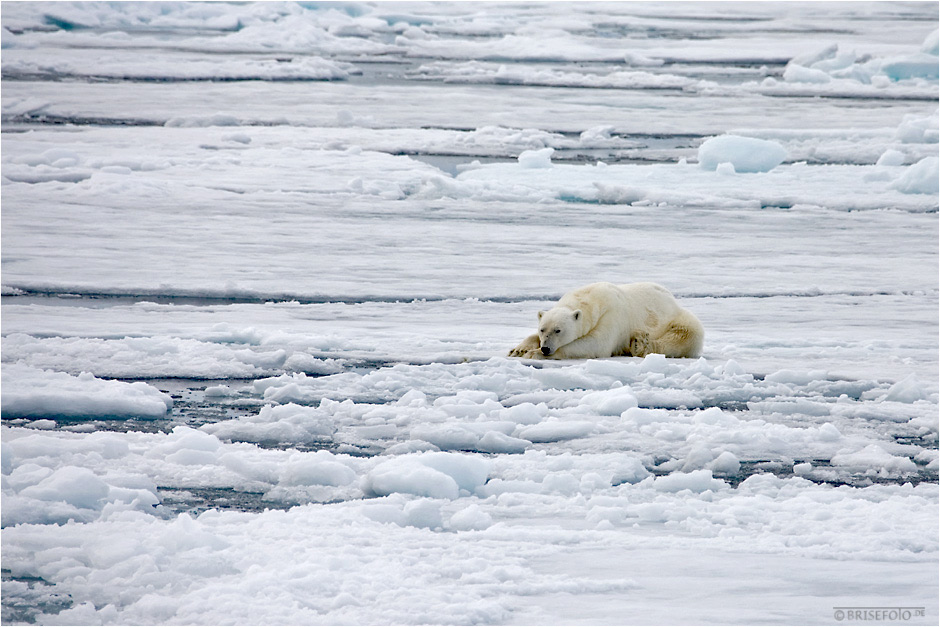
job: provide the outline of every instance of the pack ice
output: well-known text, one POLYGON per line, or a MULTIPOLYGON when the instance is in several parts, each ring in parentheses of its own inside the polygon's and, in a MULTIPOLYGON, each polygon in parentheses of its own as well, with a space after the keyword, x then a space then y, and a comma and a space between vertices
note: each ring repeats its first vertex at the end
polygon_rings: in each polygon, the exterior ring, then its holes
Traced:
POLYGON ((4 3, 2 15, 2 521, 2 623, 52 624, 846 624, 846 608, 895 608, 899 624, 938 625, 938 11, 935 3, 56 3, 4 3), (707 341, 699 359, 629 358, 540 362, 503 357, 563 293, 595 281, 660 283, 703 321, 707 341))

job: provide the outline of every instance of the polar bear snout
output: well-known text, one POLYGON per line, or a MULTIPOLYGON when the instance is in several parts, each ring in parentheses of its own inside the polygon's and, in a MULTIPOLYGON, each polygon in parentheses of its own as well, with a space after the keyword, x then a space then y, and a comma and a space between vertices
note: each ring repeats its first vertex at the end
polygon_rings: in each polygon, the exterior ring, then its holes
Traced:
POLYGON ((546 346, 542 346, 541 349, 542 354, 546 356, 550 356, 551 355, 553 351, 550 347, 546 346))

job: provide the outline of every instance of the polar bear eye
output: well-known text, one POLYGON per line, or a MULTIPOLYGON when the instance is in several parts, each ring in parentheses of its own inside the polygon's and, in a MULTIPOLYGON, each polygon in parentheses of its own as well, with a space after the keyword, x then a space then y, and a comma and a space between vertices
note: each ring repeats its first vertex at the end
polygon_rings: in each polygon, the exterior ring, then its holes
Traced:
POLYGON ((561 331, 560 327, 559 329, 555 329, 554 333, 555 332, 557 334, 561 332, 561 331))

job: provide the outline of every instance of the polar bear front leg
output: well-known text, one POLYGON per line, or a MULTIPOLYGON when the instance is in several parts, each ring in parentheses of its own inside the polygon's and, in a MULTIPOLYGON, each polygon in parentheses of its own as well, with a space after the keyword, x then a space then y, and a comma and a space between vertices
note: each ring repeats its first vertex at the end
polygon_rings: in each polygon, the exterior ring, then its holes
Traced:
POLYGON ((508 356, 513 357, 536 358, 541 358, 542 356, 540 349, 540 341, 537 333, 529 336, 513 349, 509 352, 508 356), (537 353, 537 357, 533 356, 532 353, 537 353))
POLYGON ((613 353, 609 341, 603 338, 591 335, 583 336, 568 344, 558 348, 550 358, 555 359, 594 359, 611 357, 613 353))

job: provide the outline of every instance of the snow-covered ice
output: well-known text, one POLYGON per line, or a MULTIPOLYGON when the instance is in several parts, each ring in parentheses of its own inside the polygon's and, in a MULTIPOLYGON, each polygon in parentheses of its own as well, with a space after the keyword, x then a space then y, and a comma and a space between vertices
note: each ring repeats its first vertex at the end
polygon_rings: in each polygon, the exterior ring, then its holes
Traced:
POLYGON ((2 10, 2 549, 3 623, 74 624, 848 624, 841 608, 900 607, 904 624, 938 624, 938 15, 935 3, 55 3, 4 3, 2 10), (564 362, 509 359, 506 352, 535 329, 535 314, 572 288, 595 280, 660 282, 703 321, 707 340, 702 359, 624 358, 564 362))

